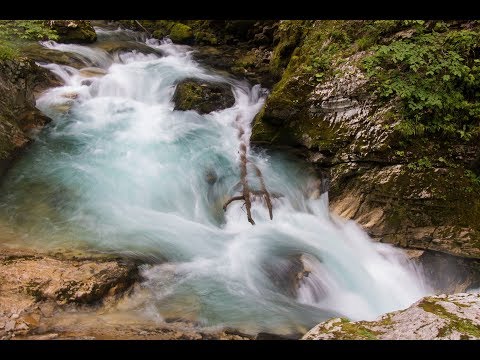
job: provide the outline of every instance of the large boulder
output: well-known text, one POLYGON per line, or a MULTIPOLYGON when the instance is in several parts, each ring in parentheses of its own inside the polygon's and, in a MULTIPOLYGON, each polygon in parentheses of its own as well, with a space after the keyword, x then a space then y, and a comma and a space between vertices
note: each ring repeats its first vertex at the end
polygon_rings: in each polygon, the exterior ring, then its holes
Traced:
POLYGON ((195 79, 186 79, 179 83, 176 88, 173 98, 175 105, 175 110, 180 110, 184 111, 189 110, 194 110, 202 114, 220 110, 231 107, 236 102, 230 86, 228 84, 220 83, 213 83, 195 79))
MULTIPOLYGON (((121 293, 130 287, 138 278, 137 266, 132 262, 109 256, 71 251, 58 251, 54 253, 48 253, 38 249, 12 248, 0 247, 0 339, 7 339, 41 331, 45 331, 45 327, 51 317, 67 309, 79 309, 87 305, 100 305, 104 299, 114 299, 121 293)), ((10 239, 14 235, 2 228, 2 233, 10 239)))
POLYGON ((96 41, 97 37, 96 33, 93 27, 89 21, 81 20, 48 20, 47 25, 52 29, 56 31, 59 37, 59 42, 66 43, 92 43, 96 41))
POLYGON ((129 287, 137 279, 137 268, 133 262, 126 262, 117 258, 78 254, 71 255, 67 253, 50 254, 26 249, 16 249, 0 248, 0 272, 2 279, 0 286, 0 311, 20 311, 19 303, 31 304, 41 301, 52 301, 59 305, 70 303, 93 303, 108 295, 116 294, 129 287))
POLYGON ((406 309, 386 314, 374 321, 364 321, 352 322, 347 319, 337 318, 320 323, 303 336, 301 340, 325 340, 329 339, 368 340, 380 339, 385 340, 422 340, 445 339, 480 339, 480 319, 478 315, 480 311, 480 294, 458 293, 459 294, 425 297, 406 309))
POLYGON ((172 41, 176 43, 190 43, 194 40, 194 35, 192 29, 188 26, 184 24, 179 23, 175 23, 170 30, 170 34, 169 35, 172 41))

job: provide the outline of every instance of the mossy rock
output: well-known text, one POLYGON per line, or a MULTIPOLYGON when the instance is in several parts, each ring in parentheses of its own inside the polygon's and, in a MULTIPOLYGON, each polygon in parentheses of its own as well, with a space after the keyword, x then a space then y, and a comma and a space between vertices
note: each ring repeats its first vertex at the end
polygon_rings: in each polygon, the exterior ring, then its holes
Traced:
POLYGON ((64 43, 92 43, 97 40, 97 36, 95 31, 93 27, 89 21, 81 20, 50 20, 52 21, 47 21, 47 25, 52 29, 56 31, 59 37, 59 42, 64 43))
POLYGON ((197 111, 201 114, 209 113, 231 107, 236 101, 229 85, 225 84, 213 83, 203 81, 195 79, 186 79, 177 85, 173 98, 175 105, 175 110, 183 110, 181 111, 193 110, 197 111))
POLYGON ((188 26, 184 24, 180 23, 175 23, 172 27, 169 34, 170 39, 175 43, 185 44, 189 44, 193 42, 194 38, 194 34, 191 28, 188 26))
POLYGON ((303 336, 302 340, 325 340, 329 339, 342 340, 373 340, 377 339, 384 340, 429 340, 438 339, 453 340, 480 339, 480 322, 477 316, 480 304, 480 294, 457 293, 449 295, 428 296, 418 301, 406 309, 388 313, 373 321, 353 321, 343 318, 336 318, 320 323, 303 336))

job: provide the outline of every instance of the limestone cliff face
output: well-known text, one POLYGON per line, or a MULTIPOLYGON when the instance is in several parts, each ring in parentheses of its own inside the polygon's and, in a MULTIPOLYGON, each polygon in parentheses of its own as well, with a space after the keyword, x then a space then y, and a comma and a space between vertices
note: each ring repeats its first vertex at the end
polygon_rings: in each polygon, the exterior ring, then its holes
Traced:
MULTIPOLYGON (((377 28, 375 38, 368 32, 383 22, 355 21, 316 21, 312 22, 280 22, 278 46, 282 45, 282 35, 289 37, 296 30, 297 47, 289 52, 282 61, 274 58, 270 64, 287 64, 281 79, 274 87, 263 109, 254 120, 251 142, 264 146, 289 146, 330 176, 330 191, 331 209, 339 215, 358 221, 374 238, 409 248, 430 249, 464 257, 480 258, 480 188, 478 180, 480 151, 478 132, 467 138, 426 133, 406 136, 399 126, 406 120, 402 112, 402 97, 382 98, 363 67, 364 59, 374 53, 374 45, 387 44, 396 39, 412 36, 412 28, 391 29, 384 34, 377 28)), ((461 29, 471 26, 468 22, 451 25, 461 29)), ((472 126, 479 126, 472 114, 472 126)), ((281 54, 276 48, 273 54, 281 54)))
POLYGON ((386 314, 374 321, 367 321, 351 322, 345 319, 335 318, 319 324, 303 336, 302 340, 346 339, 353 340, 375 340, 380 339, 387 340, 421 340, 450 339, 455 340, 480 339, 480 320, 478 316, 480 309, 480 294, 457 293, 458 294, 427 297, 422 299, 406 309, 386 314))

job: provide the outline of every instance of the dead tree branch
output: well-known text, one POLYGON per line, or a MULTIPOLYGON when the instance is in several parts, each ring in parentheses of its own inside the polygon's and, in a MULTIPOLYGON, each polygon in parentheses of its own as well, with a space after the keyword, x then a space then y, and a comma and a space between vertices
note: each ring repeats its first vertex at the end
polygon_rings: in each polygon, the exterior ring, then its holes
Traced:
POLYGON ((252 164, 255 170, 256 174, 260 181, 261 191, 263 192, 263 196, 265 200, 269 213, 270 219, 273 220, 273 210, 270 195, 266 188, 263 176, 259 168, 254 164, 252 164))
MULTIPOLYGON (((240 145, 240 183, 242 186, 242 195, 231 197, 223 206, 224 211, 226 211, 228 205, 234 201, 239 200, 244 200, 248 220, 252 225, 256 225, 252 217, 251 212, 251 199, 250 195, 262 195, 265 200, 267 207, 269 211, 270 219, 273 219, 273 211, 270 194, 266 188, 263 176, 259 168, 254 164, 253 164, 256 174, 260 181, 261 190, 255 191, 250 190, 247 178, 248 173, 247 168, 248 161, 247 156, 247 148, 246 141, 244 138, 240 145)), ((240 121, 240 116, 237 116, 236 121, 236 126, 238 130, 238 137, 241 141, 245 133, 240 121)))

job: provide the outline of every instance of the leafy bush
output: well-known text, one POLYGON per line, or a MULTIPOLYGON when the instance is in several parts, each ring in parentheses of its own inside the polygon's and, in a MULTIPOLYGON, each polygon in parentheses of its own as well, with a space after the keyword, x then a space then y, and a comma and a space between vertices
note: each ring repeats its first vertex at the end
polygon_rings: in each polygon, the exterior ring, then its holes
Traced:
POLYGON ((49 39, 54 40, 58 40, 58 36, 55 30, 50 29, 46 24, 44 20, 0 20, 0 59, 10 59, 18 56, 18 52, 15 46, 14 42, 20 40, 45 40, 49 39))
POLYGON ((44 20, 0 20, 0 37, 3 39, 10 40, 16 37, 21 39, 40 40, 57 40, 58 36, 55 31, 51 29, 46 25, 44 20))
MULTIPOLYGON (((438 133, 457 136, 468 141, 473 134, 477 133, 480 116, 480 61, 479 57, 480 43, 480 33, 472 30, 458 30, 438 33, 435 25, 430 33, 421 21, 413 22, 416 33, 412 37, 393 41, 389 44, 374 47, 374 54, 365 58, 363 65, 375 88, 379 95, 386 99, 397 97, 401 99, 403 120, 397 127, 405 136, 427 133, 438 133)), ((446 25, 440 25, 441 30, 446 25)))

